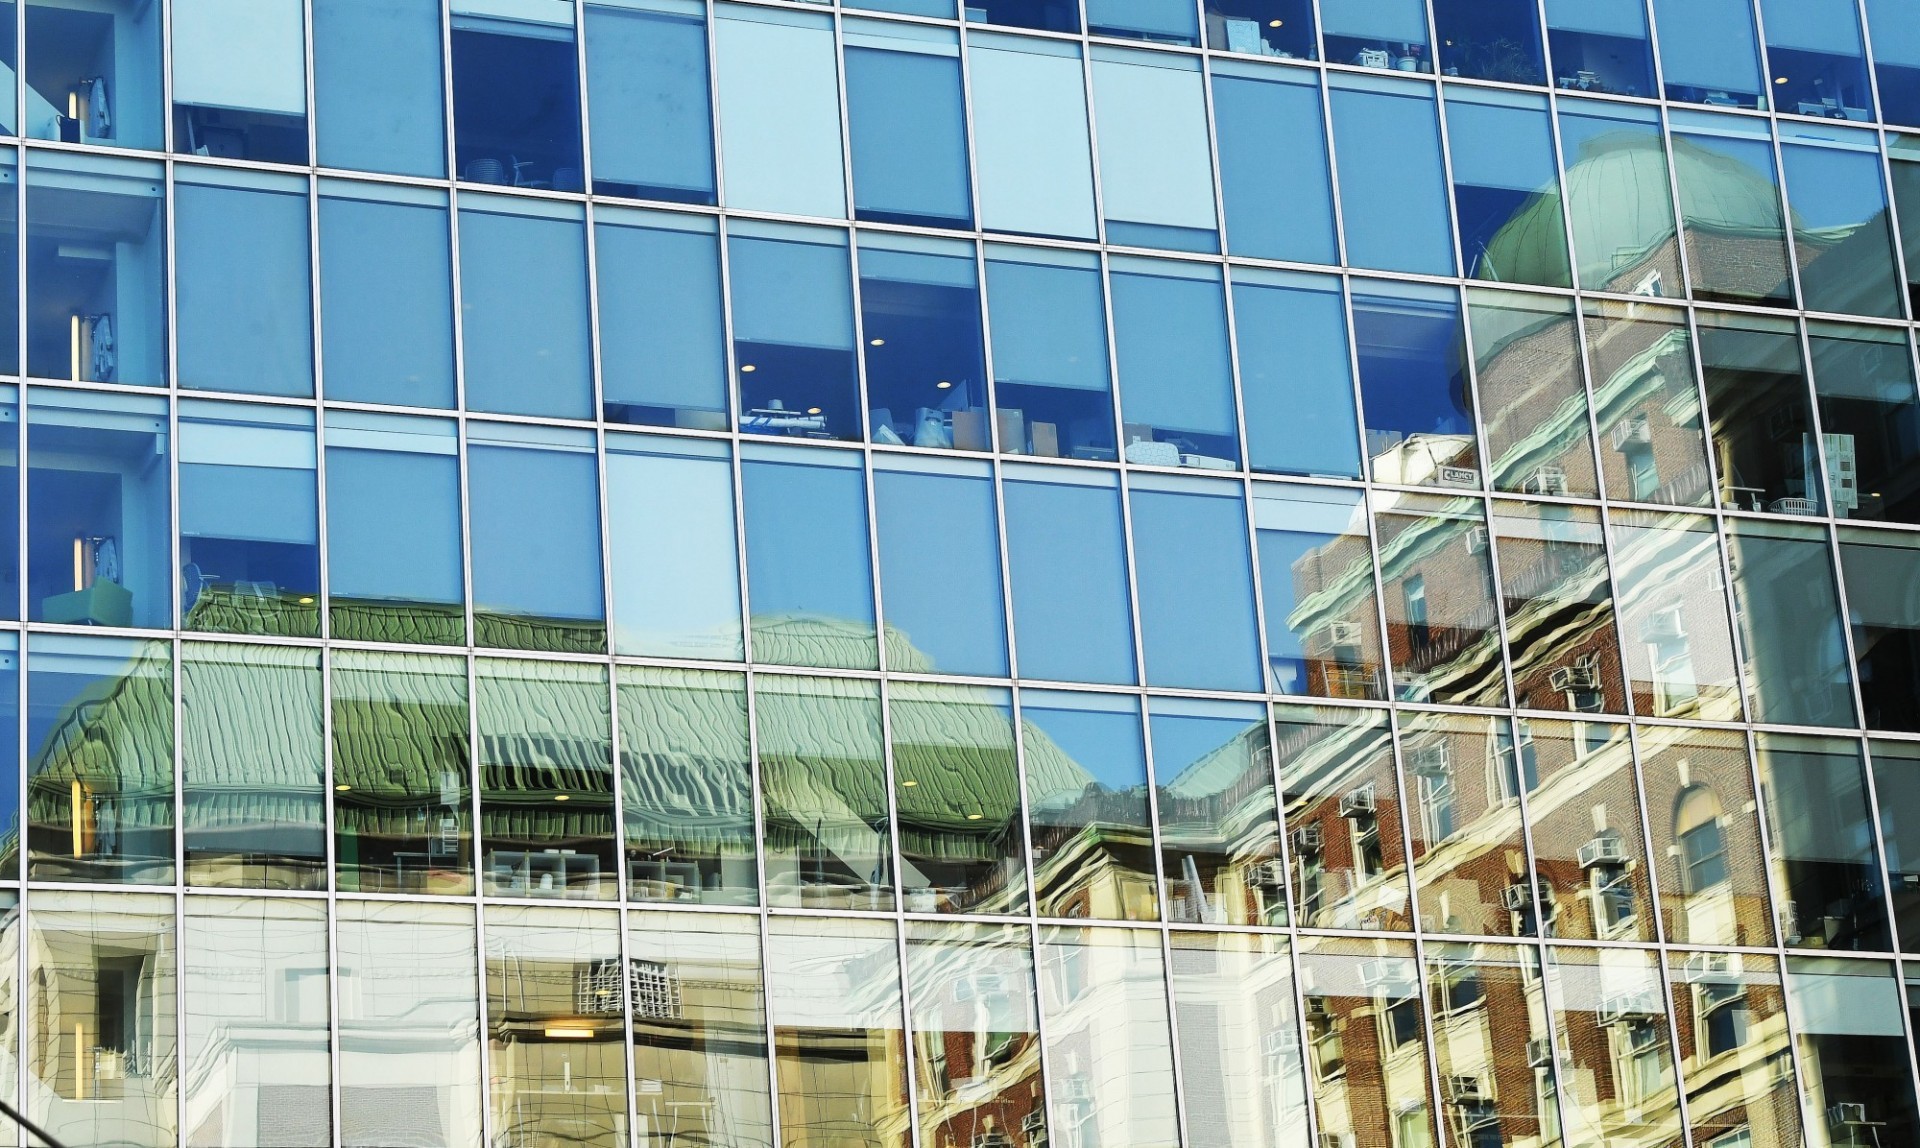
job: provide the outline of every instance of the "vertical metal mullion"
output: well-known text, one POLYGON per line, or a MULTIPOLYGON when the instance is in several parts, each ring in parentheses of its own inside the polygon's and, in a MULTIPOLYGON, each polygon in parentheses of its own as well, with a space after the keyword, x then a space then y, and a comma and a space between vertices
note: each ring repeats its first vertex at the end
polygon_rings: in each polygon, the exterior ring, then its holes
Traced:
POLYGON ((482 1131, 484 1144, 505 1143, 495 1118, 493 1090, 495 1052, 491 1024, 488 935, 490 905, 486 904, 482 861, 481 788, 481 747, 479 729, 476 658, 470 652, 462 658, 465 671, 469 752, 470 805, 472 822, 470 857, 473 886, 471 898, 476 926, 478 986, 478 1034, 481 1075, 482 1131))
POLYGON ((918 1066, 919 1055, 916 1048, 912 1006, 912 985, 908 969, 907 922, 901 914, 901 903, 897 900, 892 920, 898 975, 900 1017, 902 1026, 902 1067, 907 1089, 907 1119, 909 1145, 920 1145, 924 1142, 920 1122, 921 1104, 919 1095, 918 1066))
POLYGON ((309 410, 313 418, 312 440, 315 453, 315 491, 317 558, 317 583, 315 589, 316 633, 323 642, 331 637, 330 582, 329 568, 330 542, 328 517, 327 464, 325 445, 325 413, 322 396, 324 362, 321 331, 324 318, 321 307, 318 178, 308 174, 308 194, 309 302, 311 319, 309 349, 314 396, 309 410))
POLYGON ((774 996, 768 961, 771 950, 769 889, 766 878, 765 817, 760 765, 756 672, 749 666, 743 673, 742 687, 745 691, 750 755, 750 778, 754 802, 753 812, 756 836, 754 850, 757 882, 755 920, 760 948, 758 955, 767 1056, 766 1063, 771 1139, 774 1145, 784 1145, 776 1032, 774 1025, 774 996))
MULTIPOLYGON (((445 178, 449 186, 459 179, 458 160, 458 143, 453 82, 453 59, 451 19, 451 0, 440 0, 441 26, 441 58, 443 87, 442 94, 444 165, 445 178)), ((454 207, 452 193, 449 189, 449 211, 454 207)), ((454 311, 459 313, 458 298, 456 291, 454 311)))
MULTIPOLYGON (((1877 125, 1872 129, 1875 145, 1875 153, 1881 177, 1881 186, 1886 205, 1887 231, 1891 242, 1896 274, 1899 280, 1897 287, 1900 298, 1900 316, 1914 318, 1912 304, 1912 289, 1907 272, 1908 266, 1905 240, 1897 220, 1898 207, 1891 177, 1894 163, 1889 138, 1896 133, 1877 125)), ((1870 65, 1869 74, 1878 74, 1870 65)))
POLYGON ((1684 1139, 1690 1140, 1693 1128, 1681 1068, 1683 1064, 1674 1004, 1665 956, 1672 939, 1668 935, 1662 911, 1658 863, 1652 835, 1644 768, 1639 741, 1639 728, 1630 724, 1628 728, 1628 746, 1647 859, 1650 919, 1654 926, 1651 943, 1642 942, 1654 965, 1667 1017, 1667 1034, 1671 1060, 1674 1067, 1677 1105, 1684 1139))
POLYGON ((183 719, 182 683, 184 649, 177 633, 168 642, 171 675, 174 859, 173 889, 169 890, 174 912, 174 1064, 174 1101, 175 1136, 184 1139, 187 1121, 189 1082, 196 1074, 190 1071, 189 1023, 191 1018, 187 990, 188 971, 183 889, 186 885, 183 840, 183 719))
POLYGON ((328 1055, 332 1076, 329 1089, 329 1110, 333 1142, 343 1142, 344 1066, 341 1010, 339 924, 337 881, 338 817, 334 745, 333 682, 333 650, 327 645, 315 651, 320 667, 322 750, 322 803, 325 834, 323 866, 319 888, 325 900, 329 1014, 328 1019, 328 1055))
POLYGON ((1170 1090, 1175 1102, 1175 1124, 1181 1144, 1190 1145, 1193 1141, 1189 1128, 1190 1115, 1185 1086, 1186 1079, 1181 1046, 1178 1001, 1172 952, 1170 929, 1164 921, 1152 930, 1158 942, 1162 961, 1162 989, 1167 1018, 1167 1034, 1169 1038, 1170 1063, 1173 1074, 1170 1090))
POLYGON ((1055 1079, 1051 1063, 1052 1047, 1048 1037, 1048 1028, 1051 1018, 1046 1001, 1046 985, 1045 951, 1040 936, 1040 927, 1032 913, 1028 921, 1020 927, 1028 939, 1035 1023, 1035 1038, 1038 1045, 1038 1061, 1041 1089, 1038 1099, 1039 1109, 1044 1115, 1050 1145, 1061 1140, 1061 1130, 1054 1127, 1054 1108, 1051 1102, 1055 1079))

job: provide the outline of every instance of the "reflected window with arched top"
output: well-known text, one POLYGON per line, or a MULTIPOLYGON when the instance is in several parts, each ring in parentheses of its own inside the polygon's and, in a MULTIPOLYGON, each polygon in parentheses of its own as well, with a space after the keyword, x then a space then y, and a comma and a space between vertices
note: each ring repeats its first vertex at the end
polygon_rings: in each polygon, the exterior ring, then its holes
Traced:
POLYGON ((1707 786, 1695 785, 1683 790, 1675 805, 1674 830, 1685 866, 1685 887, 1688 893, 1697 893, 1729 880, 1724 839, 1720 826, 1721 805, 1716 795, 1707 786))

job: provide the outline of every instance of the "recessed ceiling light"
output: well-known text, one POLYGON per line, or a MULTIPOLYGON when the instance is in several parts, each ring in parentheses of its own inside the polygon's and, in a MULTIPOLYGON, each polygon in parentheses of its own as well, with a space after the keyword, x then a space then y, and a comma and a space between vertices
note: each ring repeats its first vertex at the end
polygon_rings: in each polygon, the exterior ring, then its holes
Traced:
POLYGON ((564 794, 556 794, 553 799, 557 802, 563 802, 570 799, 570 795, 562 793, 564 794))
POLYGON ((807 408, 806 413, 809 415, 817 415, 821 414, 821 408, 816 406, 807 408))
POLYGON ((950 389, 952 385, 950 381, 946 380, 941 380, 936 385, 937 389, 950 389))
POLYGON ((1283 21, 1279 19, 1274 19, 1269 22, 1269 27, 1275 28, 1279 28, 1283 26, 1283 21))
POLYGON ((751 364, 743 364, 740 369, 742 373, 752 373, 757 369, 755 365, 751 364))
POLYGON ((1785 76, 1775 77, 1774 83, 1777 85, 1783 85, 1789 82, 1789 78, 1785 76))
POLYGON ((351 785, 344 783, 340 783, 335 786, 337 792, 347 792, 351 790, 351 785))
POLYGON ((886 341, 882 338, 874 338, 870 340, 870 345, 876 347, 883 346, 886 341))

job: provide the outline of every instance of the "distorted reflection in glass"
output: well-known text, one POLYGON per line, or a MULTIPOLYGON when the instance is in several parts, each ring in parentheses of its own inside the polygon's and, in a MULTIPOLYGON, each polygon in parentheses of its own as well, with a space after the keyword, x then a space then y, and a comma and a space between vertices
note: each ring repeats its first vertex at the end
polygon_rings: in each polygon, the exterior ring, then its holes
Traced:
POLYGON ((181 667, 182 819, 187 884, 196 886, 313 889, 326 887, 326 805, 321 658, 318 651, 272 646, 189 643, 183 646, 181 667))
POLYGON ((508 1143, 548 1143, 614 1148, 627 1143, 625 1019, 629 986, 637 996, 656 987, 622 958, 618 915, 610 910, 502 907, 489 909, 484 923, 489 1039, 489 1104, 498 1138, 508 1143))
POLYGON ((472 891, 472 818, 466 661, 459 657, 341 650, 333 656, 332 718, 336 881, 340 889, 354 891, 412 891, 459 894, 472 891))
POLYGON ((1380 555, 1380 572, 1395 696, 1405 701, 1494 706, 1506 704, 1507 693, 1485 515, 1479 501, 1376 491, 1372 496, 1380 555))
POLYGON ((1920 425, 1920 386, 1916 386, 1914 361, 1905 329, 1810 321, 1807 327, 1811 366, 1827 464, 1830 509, 1836 517, 1905 523, 1920 523, 1920 501, 1913 475, 1920 471, 1920 443, 1908 429, 1920 425))
POLYGON ((1675 951, 1667 954, 1681 1077, 1686 1089, 1688 1122, 1697 1143, 1741 1143, 1740 1135, 1769 1137, 1747 1143, 1803 1144, 1798 1091, 1795 1087, 1785 994, 1777 958, 1751 954, 1675 951))
MULTIPOLYGON (((1794 298, 1788 248, 1788 221, 1782 214, 1780 185, 1767 121, 1705 112, 1673 111, 1669 118, 1674 171, 1693 296, 1699 300, 1792 307, 1794 298)), ((1660 10, 1679 6, 1674 0, 1660 0, 1660 10)), ((1747 0, 1730 0, 1742 9, 1747 0)))
POLYGON ((1412 928, 1411 897, 1400 817, 1401 803, 1391 736, 1385 711, 1276 705, 1273 709, 1275 755, 1280 774, 1296 922, 1303 927, 1402 931, 1412 928))
MULTIPOLYGON (((1683 296, 1673 198, 1660 118, 1656 111, 1618 104, 1565 98, 1558 103, 1565 187, 1579 287, 1649 296, 1683 296)), ((1597 7, 1591 0, 1575 0, 1572 5, 1589 12, 1597 7)), ((1595 362, 1595 378, 1605 377, 1595 362)), ((1628 0, 1637 9, 1639 0, 1628 0)))
POLYGON ((396 1144, 439 1144, 451 1148, 477 1148, 481 1143, 482 1072, 479 1047, 478 980, 474 911, 471 907, 414 900, 389 902, 342 900, 335 909, 340 1030, 340 1143, 347 1148, 389 1148, 396 1144))
MULTIPOLYGON (((1901 279, 1896 267, 1892 220, 1876 135, 1869 131, 1782 124, 1782 167, 1792 211, 1793 243, 1806 309, 1897 319, 1903 317, 1901 279)), ((1866 86, 1863 79, 1856 94, 1866 103, 1866 86)), ((1863 108, 1858 118, 1869 118, 1863 108)))
POLYGON ((1360 493, 1330 488, 1261 483, 1254 485, 1252 503, 1267 643, 1269 689, 1280 693, 1363 700, 1385 700, 1386 682, 1368 528, 1360 493))
POLYGON ((919 1143, 926 1148, 969 1148, 987 1143, 1009 1148, 1041 1148, 1048 1143, 1045 1101, 1043 1097, 1033 958, 1024 926, 908 925, 906 959, 917 1082, 919 1143))
POLYGON ((633 1087, 638 1110, 635 1132, 641 1144, 692 1142, 764 1148, 772 1143, 766 1032, 758 920, 752 916, 634 913, 628 915, 628 974, 632 992, 633 1087))
POLYGON ((174 827, 176 816, 173 773, 174 717, 171 654, 167 643, 36 635, 29 648, 27 702, 27 798, 29 879, 123 883, 168 884, 174 880, 174 827))
POLYGON ((1037 912, 1039 916, 1151 921, 1159 918, 1143 731, 1138 700, 1123 695, 1081 694, 1042 690, 1023 690, 1020 698, 1037 912))
POLYGON ((1581 713, 1626 713, 1627 703, 1603 530, 1598 513, 1587 509, 1549 504, 1500 501, 1494 504, 1492 523, 1497 544, 1504 614, 1516 693, 1523 708, 1581 713))
POLYGON ((1399 743, 1408 793, 1408 822, 1412 837, 1414 877, 1422 931, 1491 936, 1515 935, 1508 890, 1528 883, 1527 851, 1520 819, 1519 788, 1511 729, 1504 718, 1402 711, 1399 743))
POLYGON ((132 1148, 170 1148, 178 1142, 178 1034, 175 1022, 176 978, 175 900, 164 896, 49 891, 36 895, 29 935, 27 979, 32 988, 26 1024, 27 1116, 64 1142, 110 1143, 132 1148))
POLYGON ((1883 871, 1877 856, 1860 744, 1850 739, 1764 733, 1756 737, 1758 770, 1772 860, 1771 874, 1782 942, 1789 947, 1850 950, 1887 950, 1892 943, 1880 879, 1883 871))
POLYGON ((1273 756, 1264 706, 1254 703, 1201 699, 1153 698, 1148 706, 1167 919, 1175 922, 1250 925, 1285 925, 1287 867, 1281 854, 1279 813, 1275 797, 1273 756))
POLYGON ((1188 1148, 1306 1148, 1310 1142, 1301 1033, 1295 1009, 1293 976, 1286 937, 1260 934, 1180 931, 1169 934, 1172 985, 1188 1148))
POLYGON ((1037 959, 1046 1032, 1050 1142, 1105 1145, 1111 1148, 1176 1148, 1179 1142, 1165 974, 1158 933, 1134 929, 1049 927, 1042 930, 1037 959))
POLYGON ((1011 691, 1002 688, 899 682, 889 684, 889 706, 903 893, 908 911, 1020 913, 1027 907, 1019 775, 1015 749, 1011 691))
POLYGON ((606 899, 615 896, 618 880, 615 846, 611 704, 605 668, 582 664, 481 659, 475 665, 475 697, 480 775, 481 866, 488 894, 606 899))
POLYGON ((767 986, 775 1053, 775 1079, 783 1148, 834 1148, 851 1143, 878 1148, 906 1148, 912 1134, 907 1073, 907 1035, 903 1024, 900 968, 895 927, 891 922, 773 917, 768 923, 767 986))
MULTIPOLYGON (((1551 122, 1545 97, 1452 88, 1444 104, 1449 132, 1452 188, 1462 250, 1470 278, 1556 287, 1572 286, 1551 122)), ((1471 10, 1489 0, 1453 0, 1471 10)))
POLYGON ((1718 730, 1692 730, 1666 726, 1640 726, 1636 733, 1666 940, 1689 945, 1765 947, 1774 944, 1773 917, 1769 906, 1759 820, 1746 741, 1741 734, 1718 730))
POLYGON ((20 1054, 19 1043, 23 1017, 23 986, 19 953, 25 924, 18 894, 12 890, 0 891, 0 1098, 18 1106, 20 1054))
POLYGON ((615 671, 628 897, 634 900, 748 905, 758 902, 752 779, 745 677, 718 671, 621 666, 615 671))
POLYGON ((1433 1019, 1435 1064, 1443 1086, 1442 1105, 1458 1138, 1453 1142, 1477 1148, 1494 1140, 1521 1148, 1560 1143, 1556 1091, 1539 952, 1535 947, 1488 944, 1441 944, 1425 950, 1425 991, 1433 1019))
POLYGON ((186 1124, 191 1144, 246 1143, 294 1148, 326 1148, 331 1142, 328 945, 325 905, 314 900, 190 897, 185 901, 181 964, 185 1001, 182 1028, 186 1124))
POLYGON ((762 676, 754 683, 762 784, 768 904, 782 906, 885 910, 893 908, 893 858, 878 683, 866 680, 762 676))
POLYGON ((1631 744, 1625 726, 1590 722, 1524 719, 1519 722, 1518 745, 1522 777, 1526 783, 1540 901, 1536 907, 1524 884, 1513 892, 1517 921, 1537 917, 1541 935, 1560 938, 1647 941, 1656 939, 1652 892, 1631 744))
POLYGON ((182 628, 197 630, 304 637, 319 636, 320 555, 316 475, 317 455, 312 412, 286 408, 188 400, 179 405, 179 503, 182 628))
MULTIPOLYGON (((1920 1112, 1916 1111, 1909 1043, 1902 1034, 1900 986, 1890 962, 1845 960, 1827 957, 1788 957, 1786 982, 1807 1111, 1824 1116, 1828 1127, 1825 1143, 1840 1146, 1901 1143, 1920 1135, 1920 1112)), ((1812 1139, 1822 1144, 1816 1126, 1812 1139)))
POLYGON ((1468 291, 1468 322, 1474 346, 1475 376, 1484 407, 1490 477, 1495 490, 1513 493, 1594 497, 1598 491, 1578 326, 1572 301, 1548 296, 1477 290, 1468 291))
POLYGON ((1562 1114, 1568 1146, 1622 1146, 1648 1148, 1684 1143, 1666 1000, 1655 953, 1623 948, 1595 949, 1556 945, 1547 947, 1547 990, 1559 1053, 1565 1060, 1560 1069, 1562 1114))
POLYGON ((1614 512, 1610 525, 1620 629, 1634 711, 1643 716, 1737 720, 1740 714, 1739 671, 1733 648, 1726 593, 1713 523, 1708 519, 1681 513, 1614 512))
MULTIPOLYGON (((24 779, 24 770, 20 769, 21 717, 19 684, 21 669, 20 636, 12 633, 0 633, 0 769, 6 770, 2 776, 24 779)), ((21 816, 23 786, 16 781, 0 785, 0 880, 11 882, 20 879, 23 842, 21 816)), ((4 1052, 4 1042, 0 1040, 0 1052, 4 1052)), ((4 1085, 0 1085, 0 1096, 4 1096, 4 1085)))
POLYGON ((1808 726, 1851 727, 1856 724, 1853 686, 1831 549, 1824 529, 1807 524, 1741 518, 1728 521, 1728 558, 1733 584, 1750 713, 1754 721, 1808 726))
POLYGON ((1322 1136, 1337 1135, 1343 1144, 1387 1142, 1399 1148, 1429 1148, 1438 1143, 1429 1098, 1429 1050, 1421 1006, 1421 975, 1411 943, 1353 938, 1303 937, 1297 943, 1313 1112, 1322 1136), (1380 1137, 1381 1128, 1391 1129, 1389 1138, 1380 1137))
POLYGON ((1704 507, 1714 504, 1714 492, 1703 429, 1697 372, 1685 312, 1675 308, 1587 299, 1583 304, 1589 357, 1594 383, 1594 413, 1600 436, 1604 493, 1612 500, 1704 507))

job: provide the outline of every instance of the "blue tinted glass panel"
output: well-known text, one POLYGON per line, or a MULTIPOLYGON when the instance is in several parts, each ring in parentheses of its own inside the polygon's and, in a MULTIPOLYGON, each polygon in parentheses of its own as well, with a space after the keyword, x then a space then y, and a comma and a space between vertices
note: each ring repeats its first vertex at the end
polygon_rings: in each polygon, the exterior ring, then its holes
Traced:
POLYGON ((319 636, 320 561, 314 428, 310 411, 260 405, 216 404, 189 400, 182 403, 179 422, 179 522, 183 627, 190 629, 305 636, 319 636))
POLYGON ((1194 5, 1188 0, 1086 0, 1088 33, 1092 35, 1144 40, 1156 43, 1194 45, 1199 44, 1199 32, 1194 5))
MULTIPOLYGON (((881 247, 882 237, 875 237, 860 249, 862 327, 872 435, 875 442, 978 451, 992 449, 980 324, 980 303, 972 244, 899 240, 881 247)), ((1023 428, 1008 426, 1009 438, 1023 438, 1023 428)))
POLYGON ((1007 643, 993 486, 985 469, 909 469, 875 469, 875 509, 889 667, 895 669, 1004 677, 1008 672, 1007 643))
POLYGON ((742 476, 747 543, 748 593, 754 657, 756 662, 869 669, 878 665, 865 487, 857 455, 839 453, 799 454, 792 448, 762 448, 743 457, 742 476))
POLYGON ((1288 59, 1319 59, 1312 0, 1207 0, 1205 5, 1207 44, 1211 49, 1288 59))
POLYGON ((1118 492, 1105 477, 1056 481, 1007 481, 1004 489, 1007 541, 1019 674, 1031 679, 1128 683, 1135 681, 1134 652, 1118 492))
POLYGON ((1077 48, 1068 44, 980 34, 970 39, 970 94, 983 227, 1013 233, 1092 239, 1095 235, 1091 150, 1083 73, 1077 48))
POLYGON ((1327 59, 1332 62, 1408 72, 1431 72, 1433 67, 1427 52, 1428 36, 1425 6, 1420 0, 1321 0, 1322 30, 1325 38, 1327 59))
POLYGON ((1126 460, 1143 464, 1233 469, 1239 460, 1223 292, 1214 274, 1180 265, 1141 261, 1116 262, 1112 280, 1115 348, 1120 385, 1126 460))
POLYGON ((1454 200, 1462 249, 1469 276, 1480 279, 1564 287, 1571 283, 1553 138, 1545 98, 1487 94, 1484 98, 1451 98, 1446 101, 1454 200))
POLYGON ((1433 96, 1424 88, 1396 83, 1392 86, 1335 86, 1331 94, 1340 195, 1343 203, 1348 261, 1357 266, 1383 270, 1452 275, 1454 269, 1453 246, 1433 96))
POLYGON ((1386 695, 1368 529, 1360 491, 1263 483, 1254 487, 1253 511, 1260 568, 1260 592, 1264 613, 1270 689, 1279 693, 1381 700, 1386 695))
POLYGON ((909 15, 929 16, 938 19, 951 20, 955 18, 955 6, 952 0, 862 0, 862 2, 846 4, 845 7, 864 10, 891 12, 909 15))
POLYGON ((1764 121, 1714 114, 1675 111, 1671 115, 1674 170, 1694 296, 1699 299, 1792 306, 1793 287, 1772 144, 1764 121))
POLYGON ((1230 690, 1260 690, 1260 657, 1246 514, 1237 486, 1223 482, 1183 481, 1163 488, 1140 477, 1131 484, 1131 519, 1147 682, 1152 686, 1230 690))
POLYGON ((465 639, 459 468, 452 422, 334 412, 327 422, 327 554, 332 634, 338 638, 460 643, 465 639))
POLYGON ((459 178, 471 182, 572 191, 582 190, 579 90, 573 6, 565 0, 526 0, 510 5, 489 4, 482 0, 453 0, 451 20, 451 46, 456 159, 459 178))
POLYGON ((964 7, 963 14, 965 20, 1059 32, 1074 33, 1080 30, 1078 5, 1070 0, 978 0, 964 7))
POLYGON ((1236 271, 1233 291, 1242 396, 1250 463, 1255 469, 1288 474, 1360 477, 1360 464, 1346 318, 1337 279, 1308 277, 1265 279, 1258 273, 1236 271))
POLYGON ((316 135, 321 166, 433 177, 445 175, 445 136, 440 9, 432 0, 313 0, 316 135))
POLYGON ((1106 49, 1097 52, 1092 67, 1104 213, 1109 243, 1208 252, 1219 250, 1203 82, 1197 62, 1189 58, 1106 49))
POLYGON ((856 217, 865 220, 943 227, 968 227, 972 216, 958 45, 947 33, 908 37, 906 29, 881 32, 863 24, 846 28, 846 84, 856 217))
POLYGON ((1159 918, 1146 761, 1139 699, 1123 695, 1070 693, 1028 689, 1020 694, 1037 911, 1043 916, 1076 916, 1151 921, 1159 918))
POLYGON ((1296 79, 1290 72, 1262 68, 1262 74, 1279 71, 1266 83, 1251 74, 1222 74, 1223 66, 1216 66, 1213 83, 1214 112, 1228 248, 1235 255, 1327 264, 1339 262, 1320 94, 1310 72, 1296 79), (1273 205, 1285 203, 1288 209, 1276 212, 1273 205))
POLYGON ((44 390, 34 393, 29 407, 28 548, 28 607, 31 620, 84 625, 167 627, 173 618, 169 444, 166 402, 157 398, 44 390))
POLYGON ((987 275, 997 405, 1018 415, 1018 434, 1003 426, 999 449, 1009 453, 1090 459, 1114 458, 1114 434, 1103 296, 1098 260, 1093 255, 990 246, 987 275))
POLYGON ((591 341, 584 228, 576 215, 464 209, 460 212, 462 339, 467 408, 487 412, 583 418, 592 417, 591 341))
POLYGON ((195 155, 301 164, 307 162, 305 11, 299 0, 175 0, 171 5, 171 55, 175 150, 195 155))
POLYGON ((1652 0, 1666 94, 1668 99, 1730 107, 1766 108, 1767 99, 1760 75, 1753 11, 1750 0, 1652 0))
MULTIPOLYGON (((565 446, 527 447, 472 443, 469 448, 469 505, 471 568, 477 644, 512 648, 602 650, 605 646, 598 483, 590 435, 575 440, 568 431, 565 446)), ((480 424, 469 424, 470 437, 480 431, 480 424)))
POLYGON ((27 371, 46 379, 159 385, 166 379, 165 230, 163 176, 159 163, 93 156, 35 153, 28 168, 26 282, 28 296, 35 300, 27 321, 27 371))
POLYGON ((1869 135, 1849 133, 1847 139, 1865 146, 1859 150, 1790 145, 1782 148, 1782 162, 1794 230, 1794 247, 1799 266, 1803 305, 1812 310, 1894 318, 1903 317, 1901 278, 1895 266, 1892 232, 1881 161, 1869 135))
MULTIPOLYGON (((145 0, 109 0, 101 4, 72 0, 43 0, 26 5, 26 58, 24 68, 28 106, 23 131, 13 130, 12 95, 0 96, 0 107, 7 109, 5 132, 38 139, 157 150, 162 147, 163 125, 161 8, 145 0)), ((12 66, 12 32, 5 36, 4 63, 12 66)))
POLYGON ((1559 122, 1566 194, 1579 282, 1579 287, 1655 296, 1683 294, 1677 251, 1674 205, 1668 177, 1668 162, 1657 113, 1617 104, 1562 99, 1559 122), (1630 187, 1634 209, 1623 212, 1620 198, 1630 187))
POLYGON ((1518 84, 1541 84, 1546 81, 1536 0, 1433 0, 1434 25, 1439 41, 1439 63, 1443 74, 1518 84))
POLYGON ((322 298, 322 340, 325 394, 329 399, 443 408, 455 406, 455 384, 449 220, 443 200, 389 201, 343 194, 351 185, 323 184, 319 209, 322 298))
POLYGON ((851 287, 846 240, 843 232, 795 227, 749 229, 735 225, 728 242, 735 361, 738 374, 741 429, 746 432, 796 437, 859 440, 861 433, 851 287))
POLYGON ((728 429, 728 406, 718 237, 711 221, 697 217, 660 215, 626 216, 605 208, 597 213, 596 236, 600 343, 604 417, 609 421, 718 430, 728 429))
POLYGON ((19 507, 20 459, 20 415, 17 390, 12 387, 0 387, 0 500, 13 499, 13 507, 0 507, 0 618, 12 619, 19 617, 21 520, 19 507))
POLYGON ((1655 95, 1653 59, 1644 0, 1546 0, 1548 39, 1552 59, 1553 85, 1564 90, 1643 96, 1655 95))
POLYGON ((1873 103, 1855 0, 1761 0, 1760 5, 1767 43, 1768 76, 1773 80, 1773 101, 1777 111, 1826 118, 1866 121, 1873 120, 1873 103))
POLYGON ((743 656, 740 590, 731 463, 724 445, 610 434, 606 459, 609 507, 609 549, 612 572, 615 653, 738 661, 743 656))
POLYGON ((308 203, 304 180, 289 178, 290 195, 278 178, 256 189, 176 182, 175 225, 176 325, 179 382, 184 387, 303 397, 313 393, 308 203))
POLYGON ((725 176, 725 202, 731 207, 835 218, 846 216, 837 72, 832 24, 826 16, 729 6, 716 9, 715 31, 718 75, 719 118, 725 176))
POLYGON ((703 204, 716 202, 704 7, 695 0, 683 4, 664 0, 645 12, 628 7, 588 6, 585 16, 588 90, 594 125, 591 142, 595 193, 703 204))
POLYGON ((1375 481, 1404 485, 1480 486, 1475 422, 1458 297, 1451 288, 1377 284, 1352 299, 1365 421, 1366 445, 1375 481))
POLYGON ((1916 21, 1908 0, 1866 0, 1865 5, 1872 42, 1882 117, 1889 122, 1920 126, 1920 21, 1916 21))

